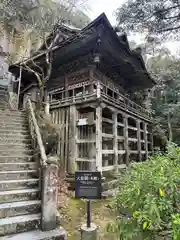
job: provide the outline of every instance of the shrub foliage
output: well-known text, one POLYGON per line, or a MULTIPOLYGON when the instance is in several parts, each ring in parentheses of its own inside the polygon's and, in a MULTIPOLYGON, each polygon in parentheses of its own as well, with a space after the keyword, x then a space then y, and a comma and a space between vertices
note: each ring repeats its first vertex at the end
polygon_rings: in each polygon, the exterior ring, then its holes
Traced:
POLYGON ((179 191, 180 177, 180 148, 175 147, 173 144, 169 144, 167 153, 164 155, 158 155, 153 157, 148 161, 137 164, 129 168, 124 176, 120 180, 120 184, 121 186, 115 200, 115 202, 118 213, 116 224, 111 225, 111 230, 116 231, 118 239, 128 240, 141 239, 161 239, 161 235, 165 235, 165 239, 180 239, 178 229, 180 225, 179 208, 180 195, 179 191))

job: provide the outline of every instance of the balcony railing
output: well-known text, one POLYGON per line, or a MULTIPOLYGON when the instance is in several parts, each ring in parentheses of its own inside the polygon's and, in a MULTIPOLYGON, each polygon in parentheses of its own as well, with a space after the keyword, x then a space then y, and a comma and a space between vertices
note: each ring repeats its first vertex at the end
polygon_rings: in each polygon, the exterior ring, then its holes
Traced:
POLYGON ((105 85, 101 83, 94 82, 90 84, 85 86, 87 90, 89 86, 96 85, 96 89, 93 90, 93 92, 89 92, 84 89, 85 90, 77 93, 76 93, 75 89, 71 90, 64 90, 54 91, 54 93, 49 93, 50 99, 50 104, 51 108, 55 108, 69 105, 73 103, 80 103, 92 101, 98 99, 96 98, 100 98, 104 101, 117 107, 117 108, 121 108, 123 110, 129 111, 138 114, 140 114, 146 117, 151 118, 151 113, 146 109, 131 100, 123 95, 123 94, 117 92, 111 96, 104 91, 106 87, 105 85), (69 96, 70 94, 71 92, 71 96, 69 96))

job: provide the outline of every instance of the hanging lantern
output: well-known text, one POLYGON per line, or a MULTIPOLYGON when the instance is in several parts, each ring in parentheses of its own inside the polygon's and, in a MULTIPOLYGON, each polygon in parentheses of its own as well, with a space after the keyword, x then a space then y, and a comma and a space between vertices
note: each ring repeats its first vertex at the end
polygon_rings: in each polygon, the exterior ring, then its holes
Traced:
POLYGON ((94 63, 96 63, 96 64, 100 63, 100 55, 101 54, 97 53, 94 55, 94 63))

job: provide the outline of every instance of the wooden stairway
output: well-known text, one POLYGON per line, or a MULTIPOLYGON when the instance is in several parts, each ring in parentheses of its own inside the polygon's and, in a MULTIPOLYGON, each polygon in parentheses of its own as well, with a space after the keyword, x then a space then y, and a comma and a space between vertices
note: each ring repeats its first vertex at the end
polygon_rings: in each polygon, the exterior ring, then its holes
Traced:
POLYGON ((31 139, 29 134, 26 114, 22 111, 12 111, 3 108, 5 107, 0 107, 0 239, 16 240, 24 239, 28 240, 33 239, 33 240, 42 239, 66 239, 66 235, 64 230, 60 228, 47 232, 43 232, 40 230, 41 216, 41 193, 39 187, 39 174, 38 172, 39 168, 38 164, 33 159, 33 150, 31 147, 31 139))

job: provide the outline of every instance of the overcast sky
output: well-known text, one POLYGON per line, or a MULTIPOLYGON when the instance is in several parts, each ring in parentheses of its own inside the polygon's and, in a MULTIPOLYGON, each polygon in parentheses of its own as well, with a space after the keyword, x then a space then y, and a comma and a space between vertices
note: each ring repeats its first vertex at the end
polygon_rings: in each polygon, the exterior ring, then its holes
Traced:
POLYGON ((88 13, 90 17, 90 18, 94 19, 102 13, 105 12, 112 25, 115 25, 116 21, 115 16, 113 16, 113 12, 119 7, 120 7, 124 0, 90 0, 87 2, 89 7, 88 13))

